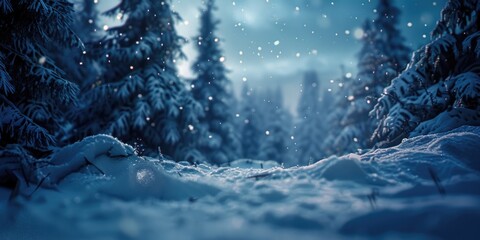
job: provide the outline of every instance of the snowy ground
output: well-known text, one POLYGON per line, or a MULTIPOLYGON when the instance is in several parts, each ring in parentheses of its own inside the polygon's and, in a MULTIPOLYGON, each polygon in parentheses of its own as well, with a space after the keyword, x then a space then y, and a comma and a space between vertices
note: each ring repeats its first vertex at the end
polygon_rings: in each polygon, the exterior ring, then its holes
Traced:
POLYGON ((21 198, 8 203, 9 190, 0 189, 0 212, 5 213, 0 215, 0 239, 320 239, 369 238, 373 237, 391 239, 441 239, 445 238, 474 239, 480 235, 480 141, 480 127, 463 127, 451 132, 417 137, 406 141, 397 147, 362 154, 328 158, 310 166, 283 169, 272 163, 262 164, 243 160, 235 163, 233 167, 216 168, 205 165, 193 166, 137 157, 110 157, 106 154, 96 156, 94 163, 101 170, 89 169, 67 176, 55 189, 39 189, 28 201, 21 198))

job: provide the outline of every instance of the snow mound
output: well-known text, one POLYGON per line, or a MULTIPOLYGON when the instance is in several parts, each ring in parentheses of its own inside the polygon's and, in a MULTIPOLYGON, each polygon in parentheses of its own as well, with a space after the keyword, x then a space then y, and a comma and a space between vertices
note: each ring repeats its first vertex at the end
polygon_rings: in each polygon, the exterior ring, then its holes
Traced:
POLYGON ((0 239, 241 239, 263 239, 267 238, 290 239, 339 239, 357 237, 388 239, 410 238, 417 239, 440 239, 444 238, 475 239, 480 233, 480 229, 476 226, 480 219, 480 127, 464 126, 448 132, 415 137, 404 141, 399 146, 371 151, 362 155, 352 154, 324 159, 310 166, 286 168, 265 164, 261 167, 258 161, 242 160, 232 162, 230 167, 218 167, 202 164, 195 166, 136 156, 132 148, 106 136, 97 136, 65 148, 52 159, 61 165, 68 164, 65 160, 87 158, 92 164, 85 165, 60 179, 55 189, 41 188, 29 199, 20 197, 8 202, 9 190, 1 189, 0 211, 7 213, 0 217, 0 239))

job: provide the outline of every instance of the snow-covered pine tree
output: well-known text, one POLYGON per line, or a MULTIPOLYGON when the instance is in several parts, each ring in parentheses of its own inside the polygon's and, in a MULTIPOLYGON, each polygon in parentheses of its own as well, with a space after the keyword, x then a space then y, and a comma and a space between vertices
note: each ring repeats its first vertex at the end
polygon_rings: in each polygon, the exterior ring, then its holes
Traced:
POLYGON ((216 7, 213 0, 207 0, 205 8, 201 10, 202 12, 200 19, 201 26, 199 35, 194 39, 199 53, 197 60, 193 63, 193 70, 197 76, 192 83, 192 92, 194 97, 201 105, 205 111, 205 115, 199 119, 207 132, 200 135, 199 147, 209 163, 220 164, 229 162, 239 157, 240 153, 240 143, 238 135, 234 125, 235 103, 233 94, 231 81, 226 76, 227 71, 224 63, 225 57, 223 56, 219 45, 221 41, 216 35, 217 26, 220 22, 214 18, 213 13, 216 7))
POLYGON ((180 17, 170 9, 170 1, 162 1, 146 0, 134 1, 124 0, 112 9, 106 12, 107 16, 126 17, 124 24, 108 29, 109 35, 98 44, 103 47, 98 50, 104 65, 109 70, 104 73, 100 82, 88 92, 85 98, 90 100, 78 115, 77 126, 85 135, 101 133, 108 133, 130 144, 139 144, 145 150, 145 154, 169 156, 177 160, 184 160, 194 162, 204 160, 201 154, 196 148, 196 135, 199 131, 198 118, 203 112, 201 106, 195 101, 183 82, 179 79, 175 63, 176 59, 184 56, 180 49, 183 38, 177 35, 175 28, 175 21, 180 17))
POLYGON ((83 100, 84 95, 83 93, 91 89, 100 76, 101 68, 97 61, 91 53, 92 44, 100 39, 100 35, 98 29, 98 12, 96 9, 96 4, 94 0, 70 0, 74 5, 74 20, 71 27, 81 41, 81 47, 50 45, 48 47, 48 55, 56 62, 58 67, 68 76, 71 81, 76 83, 80 89, 79 99, 77 107, 69 109, 67 116, 68 121, 64 125, 62 135, 59 136, 62 142, 72 142, 80 140, 86 136, 82 135, 77 136, 77 130, 72 128, 72 121, 76 118, 75 115, 78 114, 77 108, 82 106, 85 102, 89 102, 83 100))
POLYGON ((338 126, 341 130, 338 134, 333 142, 335 146, 336 154, 341 154, 349 152, 354 152, 358 149, 365 148, 369 146, 370 137, 374 129, 373 125, 368 115, 373 107, 372 98, 378 97, 383 89, 387 84, 380 81, 389 81, 383 76, 389 76, 384 74, 380 69, 383 64, 387 64, 388 59, 384 54, 380 52, 377 45, 376 36, 377 32, 372 28, 370 20, 367 20, 363 27, 364 34, 362 39, 363 45, 359 55, 358 69, 359 71, 357 76, 346 83, 345 88, 347 90, 345 99, 342 100, 347 102, 347 106, 338 126))
POLYGON ((342 154, 355 151, 358 149, 369 148, 372 146, 370 138, 375 129, 376 121, 369 117, 369 112, 372 110, 375 103, 382 93, 384 88, 388 86, 393 78, 397 76, 406 66, 409 59, 410 50, 404 43, 404 39, 401 35, 400 31, 397 27, 399 20, 400 10, 396 7, 392 5, 392 1, 384 0, 380 0, 377 9, 377 16, 372 25, 368 19, 363 26, 364 35, 362 39, 363 46, 359 54, 358 73, 356 77, 345 88, 349 90, 347 98, 349 105, 340 123, 341 130, 334 142, 338 154, 342 154))
POLYGON ((432 41, 416 51, 406 70, 393 80, 385 90, 371 114, 376 116, 379 122, 373 137, 380 147, 398 144, 403 138, 436 132, 446 131, 462 125, 480 125, 480 39, 480 19, 476 13, 480 12, 480 3, 475 0, 449 0, 442 11, 441 18, 432 33, 432 41))
POLYGON ((305 73, 305 74, 302 86, 301 95, 297 110, 298 114, 298 119, 294 136, 297 152, 296 157, 299 165, 307 165, 315 162, 323 157, 322 150, 322 140, 326 137, 323 130, 322 123, 322 116, 320 113, 321 100, 319 91, 320 87, 317 75, 315 71, 310 71, 305 73))
POLYGON ((255 94, 253 90, 245 83, 242 89, 241 103, 241 107, 239 115, 238 128, 240 132, 240 136, 242 151, 242 158, 255 159, 258 155, 259 151, 260 139, 263 137, 261 132, 262 130, 262 121, 263 117, 261 113, 258 108, 258 98, 255 94))
POLYGON ((337 127, 341 130, 335 135, 335 139, 331 142, 335 154, 343 154, 349 152, 355 152, 357 149, 369 147, 369 143, 370 137, 374 129, 374 125, 368 115, 373 106, 372 100, 379 96, 387 83, 388 79, 385 79, 386 74, 380 69, 383 64, 388 65, 388 58, 380 50, 377 44, 378 40, 377 35, 379 32, 373 29, 370 20, 366 20, 363 27, 364 34, 362 39, 363 45, 359 54, 358 71, 357 77, 345 82, 344 93, 345 96, 339 104, 344 107, 339 123, 337 127))
MULTIPOLYGON (((385 79, 391 79, 395 77, 406 68, 411 56, 411 49, 405 45, 405 39, 402 35, 398 27, 401 13, 400 9, 393 5, 393 0, 380 0, 377 6, 377 15, 373 22, 373 30, 376 31, 375 38, 375 43, 380 52, 380 58, 387 58, 380 69, 382 73, 377 73, 377 75, 383 74, 385 79)), ((390 81, 386 83, 382 82, 384 87, 390 83, 390 81)))
POLYGON ((322 151, 325 156, 329 156, 340 153, 338 146, 335 141, 336 141, 342 130, 341 122, 345 114, 345 109, 348 109, 350 103, 348 100, 348 91, 347 87, 353 79, 346 76, 345 66, 341 65, 340 70, 341 74, 339 78, 335 79, 334 83, 338 84, 338 88, 335 88, 330 91, 325 91, 325 89, 320 89, 323 93, 322 97, 323 101, 323 106, 322 112, 324 112, 324 120, 322 121, 322 125, 325 131, 325 137, 322 142, 322 151))
POLYGON ((99 76, 100 72, 98 65, 93 57, 90 53, 92 43, 99 40, 100 36, 98 29, 98 12, 96 9, 96 5, 95 0, 70 0, 74 5, 75 13, 72 28, 82 42, 82 47, 61 47, 53 45, 49 46, 49 54, 72 81, 78 84, 82 88, 90 88, 99 76))
POLYGON ((283 106, 283 96, 280 88, 278 87, 275 92, 268 90, 265 95, 266 102, 264 126, 264 136, 261 141, 258 156, 257 158, 261 160, 272 160, 282 164, 293 165, 291 155, 293 147, 293 142, 291 138, 292 134, 292 116, 283 106))
POLYGON ((99 13, 96 7, 98 0, 73 0, 75 5, 76 14, 75 15, 76 21, 73 27, 81 40, 87 43, 98 39, 99 35, 99 30, 98 21, 99 13))
POLYGON ((39 157, 56 142, 55 135, 61 130, 60 126, 64 120, 64 112, 66 108, 77 101, 76 96, 78 89, 77 85, 65 79, 64 74, 49 56, 45 48, 49 45, 66 46, 77 46, 80 42, 71 29, 73 5, 67 1, 63 0, 52 1, 48 0, 28 1, 22 1, 0 0, 0 93, 0 150, 10 144, 16 144, 34 151, 39 157))

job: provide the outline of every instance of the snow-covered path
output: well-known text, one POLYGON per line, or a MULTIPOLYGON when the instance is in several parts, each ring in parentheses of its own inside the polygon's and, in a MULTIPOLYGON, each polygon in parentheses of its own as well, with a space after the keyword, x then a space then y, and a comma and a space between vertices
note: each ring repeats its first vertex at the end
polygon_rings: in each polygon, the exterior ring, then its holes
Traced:
POLYGON ((95 159, 95 165, 106 174, 93 174, 93 169, 69 175, 55 190, 39 189, 29 201, 19 199, 7 205, 8 191, 0 188, 0 212, 4 212, 0 218, 0 239, 320 239, 367 238, 373 236, 383 238, 435 239, 444 238, 473 239, 480 234, 480 158, 480 127, 462 127, 451 132, 417 137, 407 140, 398 147, 378 150, 361 155, 350 154, 346 156, 328 158, 309 166, 284 169, 271 164, 263 164, 263 169, 255 160, 250 166, 244 162, 234 163, 235 167, 190 166, 167 161, 158 161, 133 156, 113 159, 102 155, 95 159))

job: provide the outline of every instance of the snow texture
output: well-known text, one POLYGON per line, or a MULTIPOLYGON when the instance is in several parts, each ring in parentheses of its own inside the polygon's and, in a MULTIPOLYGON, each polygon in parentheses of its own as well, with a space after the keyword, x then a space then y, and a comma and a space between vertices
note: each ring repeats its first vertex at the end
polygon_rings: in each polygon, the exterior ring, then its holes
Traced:
POLYGON ((340 157, 331 157, 308 166, 284 169, 273 163, 261 165, 253 160, 239 160, 230 167, 214 167, 203 164, 191 166, 184 162, 163 161, 133 155, 133 149, 107 136, 96 136, 67 147, 56 153, 51 162, 64 162, 86 157, 93 163, 66 176, 58 184, 54 190, 43 188, 34 193, 28 201, 23 198, 8 200, 9 190, 0 189, 0 211, 4 213, 0 217, 0 239, 230 239, 339 239, 357 237, 392 239, 432 239, 445 238, 474 239, 480 232, 477 225, 480 218, 480 161, 480 127, 464 126, 449 132, 415 137, 404 141, 396 147, 374 150, 362 155, 351 154, 340 157))

